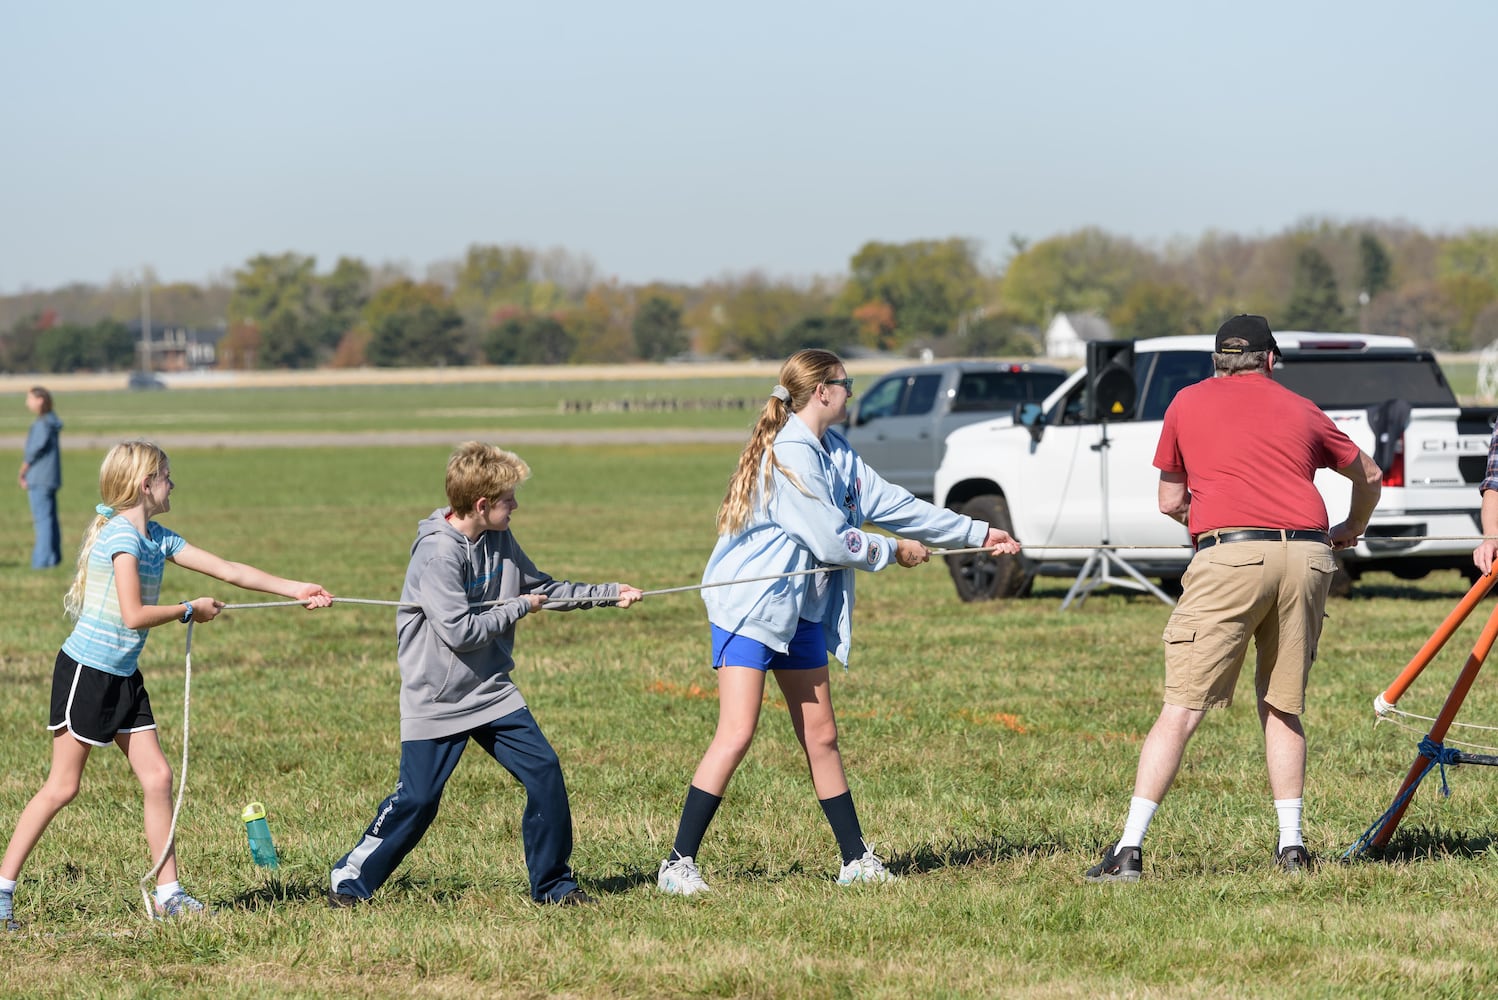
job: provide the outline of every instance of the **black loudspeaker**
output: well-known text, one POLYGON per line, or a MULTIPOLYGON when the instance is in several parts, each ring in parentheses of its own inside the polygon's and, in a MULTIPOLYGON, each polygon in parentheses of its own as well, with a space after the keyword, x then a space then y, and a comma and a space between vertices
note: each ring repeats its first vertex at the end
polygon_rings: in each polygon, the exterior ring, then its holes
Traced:
POLYGON ((1137 388, 1134 370, 1134 344, 1132 340, 1124 341, 1088 341, 1086 359, 1088 378, 1084 419, 1090 422, 1114 422, 1132 419, 1135 409, 1137 388))

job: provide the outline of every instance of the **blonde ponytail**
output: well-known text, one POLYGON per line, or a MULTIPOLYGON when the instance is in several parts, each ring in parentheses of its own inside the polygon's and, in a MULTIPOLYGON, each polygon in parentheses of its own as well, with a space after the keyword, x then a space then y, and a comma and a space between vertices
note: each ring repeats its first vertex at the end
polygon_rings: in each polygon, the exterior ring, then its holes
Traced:
POLYGON ((730 480, 717 517, 717 529, 720 534, 734 534, 743 529, 755 504, 766 505, 773 492, 773 472, 778 469, 801 493, 810 495, 794 474, 776 459, 773 446, 775 438, 793 413, 804 407, 817 387, 834 375, 843 362, 832 352, 819 349, 806 349, 793 354, 782 366, 778 385, 765 404, 730 480))

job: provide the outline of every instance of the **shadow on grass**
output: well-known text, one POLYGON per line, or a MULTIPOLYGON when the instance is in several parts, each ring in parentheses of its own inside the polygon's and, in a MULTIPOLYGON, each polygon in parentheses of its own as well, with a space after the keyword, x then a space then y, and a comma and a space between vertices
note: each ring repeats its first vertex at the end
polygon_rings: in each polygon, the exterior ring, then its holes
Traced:
MULTIPOLYGON (((1020 857, 1048 857, 1067 852, 1060 842, 1016 843, 1000 837, 968 841, 920 845, 912 850, 884 857, 885 866, 899 877, 948 868, 988 865, 1020 857)), ((799 861, 784 869, 772 871, 762 866, 750 865, 713 873, 723 877, 738 880, 774 883, 810 877, 832 878, 837 874, 835 865, 824 871, 810 871, 799 861)), ((605 895, 626 893, 638 887, 655 885, 658 872, 638 869, 603 878, 583 878, 585 890, 605 895)))
POLYGON ((297 881, 287 882, 276 876, 270 876, 264 885, 238 894, 227 904, 234 909, 255 911, 287 903, 325 902, 328 890, 325 883, 305 884, 297 881))
MULTIPOLYGON (((265 884, 238 894, 227 904, 234 909, 254 911, 288 903, 326 904, 329 889, 326 879, 306 883, 298 879, 284 880, 278 875, 268 875, 265 884)), ((419 882, 406 873, 401 873, 384 884, 372 899, 415 900, 441 905, 453 904, 476 893, 486 890, 472 883, 434 882, 419 882)))
POLYGON ((931 844, 921 845, 910 851, 886 859, 886 866, 898 876, 931 871, 946 868, 993 864, 1021 857, 1049 857, 1066 852, 1066 847, 1058 841, 1050 840, 1034 843, 1013 842, 1001 836, 968 841, 955 841, 941 845, 931 844))
MULTIPOLYGON (((1067 852, 1066 846, 1056 839, 1032 843, 1012 842, 1001 836, 968 841, 918 845, 912 850, 883 857, 884 862, 889 871, 900 877, 947 868, 988 865, 1020 857, 1049 857, 1067 852)), ((799 861, 784 869, 771 870, 759 865, 736 867, 730 871, 720 870, 713 873, 738 880, 777 883, 793 879, 836 877, 836 868, 809 870, 799 861)), ((636 869, 614 876, 582 880, 587 891, 603 894, 625 893, 642 885, 656 885, 657 871, 636 869)))
POLYGON ((1492 832, 1476 833, 1420 826, 1398 829, 1388 845, 1382 848, 1368 848, 1357 859, 1390 862, 1406 862, 1453 858, 1471 860, 1492 850, 1494 842, 1492 832))
MULTIPOLYGON (((1415 602, 1431 602, 1457 604, 1469 591, 1473 583, 1459 574, 1444 573, 1440 575, 1440 583, 1450 585, 1433 586, 1422 581, 1405 581, 1383 574, 1370 579, 1362 579, 1354 583, 1351 593, 1345 597, 1334 599, 1329 606, 1334 608, 1336 599, 1362 602, 1385 599, 1393 599, 1415 602)), ((1498 594, 1498 586, 1488 598, 1498 594)))

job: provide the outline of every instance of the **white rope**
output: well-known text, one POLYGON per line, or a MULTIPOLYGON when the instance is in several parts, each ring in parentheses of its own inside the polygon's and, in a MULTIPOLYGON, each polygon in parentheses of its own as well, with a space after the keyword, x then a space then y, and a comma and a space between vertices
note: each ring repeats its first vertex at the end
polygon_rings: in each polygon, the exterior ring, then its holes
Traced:
MULTIPOLYGON (((655 596, 755 582, 762 582, 841 570, 848 567, 828 566, 804 570, 747 578, 642 591, 642 596, 655 596)), ((420 607, 419 602, 409 602, 356 598, 334 597, 332 603, 337 604, 341 603, 393 607, 420 607)), ((282 607, 306 607, 306 601, 283 601, 225 604, 222 610, 256 609, 282 607)), ((547 598, 547 605, 578 603, 609 603, 617 598, 588 597, 584 598, 547 598)), ((516 598, 504 598, 474 604, 473 607, 491 607, 516 598)))
MULTIPOLYGON (((1194 548, 1194 542, 1175 544, 1119 544, 1103 543, 1072 545, 1058 545, 1039 543, 1030 546, 1050 551, 1090 551, 1098 549, 1113 550, 1156 550, 1178 548, 1194 548)), ((1391 542, 1464 541, 1478 542, 1490 540, 1498 540, 1498 536, 1468 535, 1444 536, 1415 535, 1383 536, 1372 536, 1362 535, 1359 541, 1391 542)), ((949 549, 931 548, 930 554, 944 556, 977 553, 990 551, 985 546, 971 548, 949 549)))
MULTIPOLYGON (((185 794, 189 755, 188 742, 190 718, 191 652, 193 623, 187 625, 183 711, 182 763, 180 768, 178 794, 174 805, 168 837, 162 856, 140 882, 143 900, 148 918, 154 915, 151 893, 155 880, 173 847, 178 819, 185 794)), ((835 572, 849 567, 825 566, 812 569, 747 578, 642 591, 642 597, 688 592, 747 583, 764 582, 820 573, 835 572)), ((1048 549, 1075 550, 1111 549, 1116 550, 1169 548, 1173 546, 1100 544, 1096 545, 1043 546, 1048 549)), ((407 602, 345 597, 334 597, 332 603, 393 607, 420 606, 415 602, 407 602)), ((233 610, 308 606, 302 601, 282 601, 225 604, 221 610, 233 610)), ((989 552, 987 546, 955 549, 930 548, 931 555, 945 556, 989 552)), ((1462 540, 1484 540, 1485 536, 1399 536, 1399 541, 1462 540)), ((600 603, 614 599, 604 598, 549 598, 546 604, 600 603)), ((479 603, 478 607, 492 606, 514 598, 479 603)), ((1409 715, 1390 706, 1387 712, 1409 715)), ((1473 744, 1464 744, 1479 749, 1495 749, 1473 744)), ((1498 728, 1466 726, 1470 728, 1498 728)), ((1178 547, 1190 547, 1188 543, 1178 547)))
MULTIPOLYGON (((1391 707, 1375 719, 1375 726, 1387 723, 1393 726, 1423 735, 1428 734, 1428 729, 1421 729, 1389 716, 1397 715, 1430 723, 1436 722, 1434 718, 1423 716, 1397 709, 1391 707)), ((1452 738, 1449 734, 1443 743, 1456 744, 1476 750, 1498 753, 1498 747, 1452 738)), ((1498 731, 1498 727, 1488 726, 1454 721, 1450 723, 1451 728, 1455 728, 1492 731, 1498 731)))
MULTIPOLYGON (((183 684, 183 762, 177 778, 177 801, 172 807, 172 823, 166 834, 166 844, 159 859, 141 878, 141 900, 145 905, 145 916, 150 919, 157 915, 150 898, 157 879, 177 837, 177 820, 187 794, 187 736, 192 717, 192 620, 187 626, 186 651, 183 684)), ((707 587, 727 587, 732 584, 742 584, 828 572, 824 569, 803 569, 793 572, 724 581, 713 584, 695 584, 690 587, 669 587, 664 590, 643 590, 644 596, 681 593, 687 590, 702 590, 707 587)), ((334 597, 333 602, 342 605, 373 605, 385 608, 412 608, 419 605, 408 600, 376 600, 369 597, 334 597)), ((262 600, 258 602, 223 605, 223 611, 259 608, 306 608, 307 603, 302 600, 262 600)), ((546 603, 593 603, 601 601, 595 597, 567 597, 546 603)), ((477 607, 482 608, 515 599, 506 597, 502 600, 486 600, 477 607)), ((608 596, 601 600, 614 600, 608 596)))

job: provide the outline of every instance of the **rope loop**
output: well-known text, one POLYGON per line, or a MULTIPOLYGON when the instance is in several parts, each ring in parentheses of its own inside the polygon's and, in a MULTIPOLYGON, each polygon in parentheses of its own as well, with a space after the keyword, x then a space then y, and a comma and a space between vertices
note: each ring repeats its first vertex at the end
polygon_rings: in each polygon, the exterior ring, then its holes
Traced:
POLYGON ((1440 767, 1441 780, 1442 784, 1441 792, 1442 798, 1450 798, 1450 791, 1446 776, 1446 768, 1448 764, 1455 766, 1460 762, 1460 751, 1446 746, 1432 739, 1428 735, 1420 740, 1419 749, 1420 755, 1428 759, 1432 764, 1440 767))

